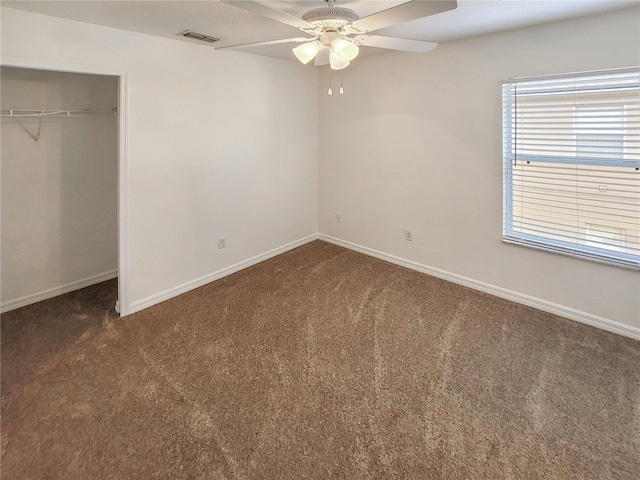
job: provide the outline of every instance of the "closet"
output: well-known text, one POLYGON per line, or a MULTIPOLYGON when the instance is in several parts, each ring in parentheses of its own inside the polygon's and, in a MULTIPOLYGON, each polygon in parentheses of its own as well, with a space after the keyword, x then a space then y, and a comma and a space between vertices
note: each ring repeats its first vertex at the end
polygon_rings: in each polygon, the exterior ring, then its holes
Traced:
POLYGON ((0 242, 1 280, 0 307, 6 311, 116 277, 118 273, 118 102, 119 78, 115 76, 93 75, 10 67, 2 66, 0 70, 0 101, 2 113, 0 160, 1 166, 1 235, 0 242))

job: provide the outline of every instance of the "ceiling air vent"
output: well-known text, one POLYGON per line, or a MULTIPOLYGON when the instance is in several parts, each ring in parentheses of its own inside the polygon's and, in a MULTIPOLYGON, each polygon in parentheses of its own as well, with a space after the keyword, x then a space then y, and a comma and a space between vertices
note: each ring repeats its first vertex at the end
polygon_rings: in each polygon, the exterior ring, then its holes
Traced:
POLYGON ((220 40, 220 38, 207 35, 203 34, 190 30, 183 31, 177 35, 184 37, 188 39, 200 41, 208 43, 212 43, 216 42, 220 40))

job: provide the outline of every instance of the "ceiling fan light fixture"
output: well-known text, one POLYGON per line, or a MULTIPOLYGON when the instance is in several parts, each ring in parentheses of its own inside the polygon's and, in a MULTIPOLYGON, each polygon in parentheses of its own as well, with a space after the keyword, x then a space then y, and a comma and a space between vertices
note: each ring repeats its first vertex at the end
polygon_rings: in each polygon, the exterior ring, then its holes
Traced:
POLYGON ((336 54, 341 61, 345 62, 349 62, 356 58, 359 53, 359 48, 356 44, 351 41, 344 38, 337 38, 331 42, 332 51, 336 54))
POLYGON ((317 40, 315 40, 311 42, 304 43, 296 47, 292 50, 295 55, 301 63, 306 64, 314 58, 317 54, 324 46, 317 40))

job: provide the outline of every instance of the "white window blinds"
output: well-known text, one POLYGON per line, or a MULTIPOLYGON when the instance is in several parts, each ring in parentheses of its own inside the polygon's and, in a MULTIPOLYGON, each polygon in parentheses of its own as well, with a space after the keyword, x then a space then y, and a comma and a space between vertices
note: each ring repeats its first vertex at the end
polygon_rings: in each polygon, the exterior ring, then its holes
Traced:
POLYGON ((640 270, 640 68, 627 69, 508 81, 503 83, 504 241, 632 268, 640 270))

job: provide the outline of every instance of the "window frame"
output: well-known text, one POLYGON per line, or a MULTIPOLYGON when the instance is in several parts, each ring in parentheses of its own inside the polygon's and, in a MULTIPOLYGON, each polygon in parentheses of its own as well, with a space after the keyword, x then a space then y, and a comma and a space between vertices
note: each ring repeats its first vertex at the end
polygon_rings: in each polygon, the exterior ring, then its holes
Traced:
MULTIPOLYGON (((521 162, 527 164, 534 162, 538 164, 606 166, 608 168, 631 168, 638 172, 640 168, 640 158, 627 158, 625 154, 628 127, 625 127, 627 110, 626 103, 622 108, 622 156, 599 157, 591 153, 587 155, 579 155, 579 131, 575 128, 579 123, 579 111, 577 105, 573 111, 573 118, 568 121, 573 129, 573 152, 564 156, 526 153, 518 152, 517 138, 518 126, 518 85, 532 86, 537 82, 552 81, 562 79, 576 79, 576 83, 591 77, 629 73, 638 75, 638 85, 633 85, 633 92, 638 91, 640 105, 640 66, 632 68, 524 78, 505 80, 502 87, 503 145, 503 242, 571 256, 633 269, 640 270, 640 254, 615 251, 604 247, 592 247, 586 240, 580 244, 580 236, 578 232, 571 241, 564 241, 557 238, 553 239, 530 233, 516 230, 514 226, 514 168, 521 162)), ((602 99, 606 98, 606 88, 589 87, 589 94, 594 93, 597 98, 602 99)), ((542 96, 552 94, 572 96, 576 94, 577 89, 570 91, 548 91, 537 94, 542 96)), ((562 222, 566 227, 572 227, 568 222, 562 222)), ((530 94, 533 99, 536 95, 535 91, 530 94)), ((576 233, 581 228, 577 224, 576 233)), ((552 118, 551 114, 543 118, 552 118)), ((593 146, 598 149, 597 143, 593 146)), ((594 110, 599 108, 596 104, 594 110)))

